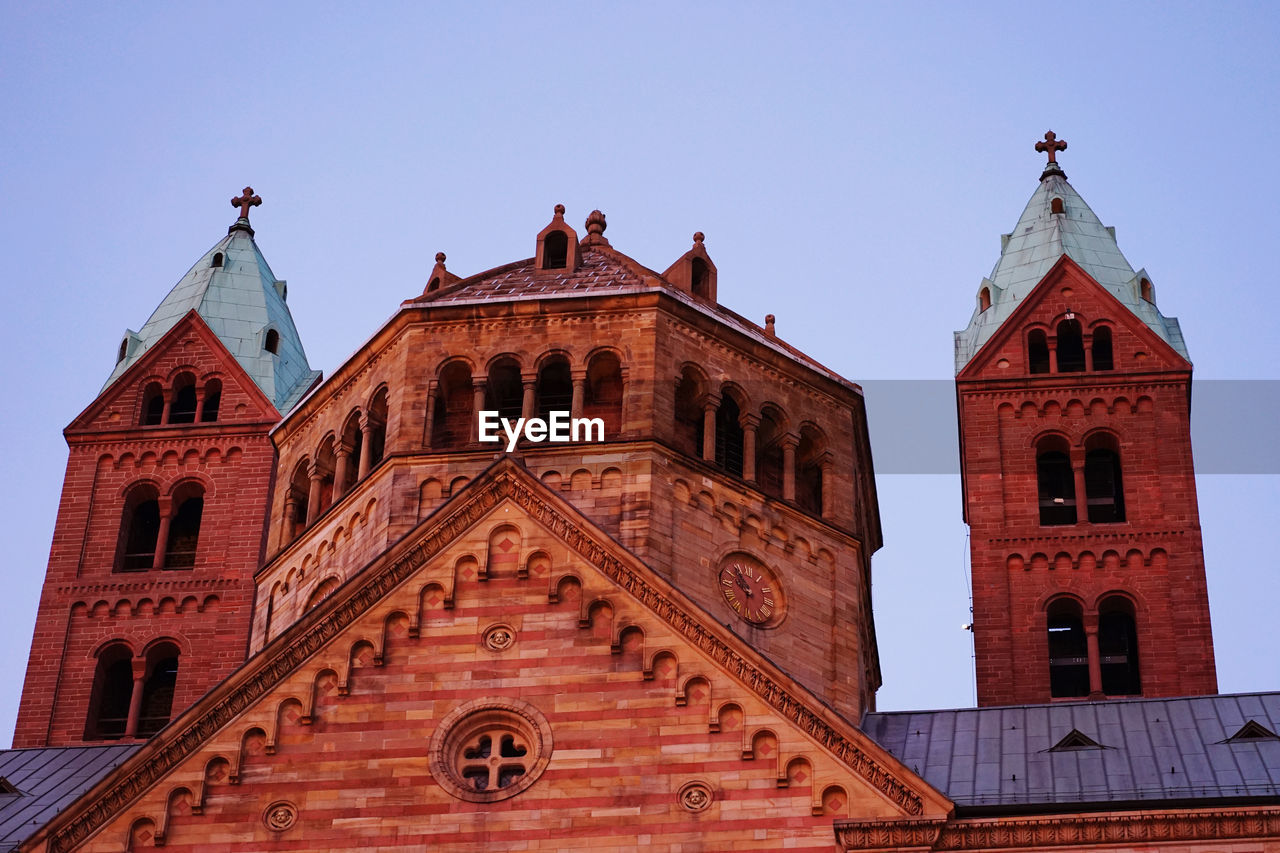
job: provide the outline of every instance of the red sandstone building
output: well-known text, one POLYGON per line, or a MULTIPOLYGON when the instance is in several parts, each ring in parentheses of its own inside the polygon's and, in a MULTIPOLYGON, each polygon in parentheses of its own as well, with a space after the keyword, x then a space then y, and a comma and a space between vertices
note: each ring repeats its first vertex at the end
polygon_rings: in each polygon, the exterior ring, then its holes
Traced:
POLYGON ((107 387, 67 429, 70 457, 13 749, 0 755, 0 834, 16 849, 35 851, 433 849, 1280 850, 1280 694, 1217 696, 1189 436, 1190 361, 1176 321, 1159 313, 1149 275, 1134 271, 1055 161, 1065 144, 1046 136, 1049 164, 955 344, 965 511, 971 529, 979 709, 876 713, 880 675, 871 605, 871 558, 881 538, 862 390, 718 302, 718 273, 701 237, 660 273, 612 248, 597 210, 578 235, 558 207, 525 259, 461 278, 439 256, 424 288, 324 381, 309 366, 278 281, 253 240, 251 189, 235 200, 241 217, 180 281, 140 332, 126 334, 107 387), (597 422, 602 440, 479 440, 482 412, 513 422, 597 422))

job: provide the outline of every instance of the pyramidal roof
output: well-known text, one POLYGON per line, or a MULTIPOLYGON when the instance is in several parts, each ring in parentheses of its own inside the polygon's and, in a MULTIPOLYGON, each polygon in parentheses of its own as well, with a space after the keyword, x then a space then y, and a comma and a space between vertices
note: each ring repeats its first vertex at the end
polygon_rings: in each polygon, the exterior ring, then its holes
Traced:
POLYGON ((310 367, 298 332, 285 301, 286 283, 276 278, 256 244, 247 218, 242 216, 229 230, 228 235, 216 243, 191 267, 155 310, 139 332, 126 332, 125 357, 118 362, 103 388, 110 385, 191 310, 195 310, 282 414, 290 410, 321 374, 310 367), (277 331, 279 343, 274 354, 265 348, 268 331, 277 331))
POLYGON ((992 304, 985 312, 978 305, 966 329, 955 333, 955 367, 958 374, 1062 256, 1066 255, 1185 358, 1189 358, 1177 319, 1163 316, 1153 302, 1143 299, 1141 281, 1152 279, 1144 269, 1135 272, 1118 247, 1114 228, 1105 226, 1067 180, 1058 163, 1050 161, 1012 233, 1003 235, 1001 255, 989 277, 983 280, 978 290, 988 288, 992 304), (1061 200, 1060 212, 1055 213, 1055 200, 1061 200))

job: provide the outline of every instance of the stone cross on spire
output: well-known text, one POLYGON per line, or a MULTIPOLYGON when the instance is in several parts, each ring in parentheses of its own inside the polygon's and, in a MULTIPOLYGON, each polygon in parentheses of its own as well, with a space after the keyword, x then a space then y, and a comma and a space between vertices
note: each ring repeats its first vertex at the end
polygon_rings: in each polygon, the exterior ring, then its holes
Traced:
MULTIPOLYGON (((255 196, 252 187, 246 185, 241 196, 230 201, 232 205, 240 208, 240 218, 247 219, 250 207, 262 205, 262 198, 256 195, 255 196)), ((1050 158, 1052 161, 1052 153, 1050 158)))
POLYGON ((1053 131, 1049 129, 1044 136, 1044 141, 1035 142, 1035 148, 1037 152, 1047 153, 1048 159, 1045 169, 1041 176, 1041 181, 1050 175, 1058 175, 1065 178, 1065 176, 1056 160, 1056 153, 1067 149, 1068 145, 1065 140, 1059 140, 1053 131))
POLYGON ((249 224, 248 217, 249 209, 254 206, 262 205, 262 198, 254 194, 252 186, 246 186, 241 196, 231 199, 231 205, 240 209, 240 215, 236 222, 228 229, 228 233, 238 230, 246 231, 251 236, 255 233, 249 224))
MULTIPOLYGON (((1034 149, 1038 152, 1048 152, 1048 163, 1056 163, 1056 152, 1066 150, 1068 146, 1066 141, 1057 139, 1056 134, 1051 130, 1045 134, 1043 142, 1037 142, 1034 149)), ((247 188, 246 192, 251 192, 247 188)))

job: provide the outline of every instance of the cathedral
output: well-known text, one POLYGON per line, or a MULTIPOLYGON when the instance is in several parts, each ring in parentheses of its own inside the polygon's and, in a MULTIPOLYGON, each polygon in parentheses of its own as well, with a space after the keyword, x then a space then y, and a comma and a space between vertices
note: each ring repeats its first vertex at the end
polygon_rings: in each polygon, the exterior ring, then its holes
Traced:
POLYGON ((592 210, 579 233, 560 206, 529 230, 531 255, 468 276, 449 270, 443 252, 394 315, 327 377, 314 368, 249 218, 261 199, 249 186, 233 200, 234 224, 179 280, 138 332, 126 331, 102 391, 65 430, 69 456, 12 749, 0 752, 0 843, 16 851, 510 850, 1280 851, 1280 693, 1218 695, 1190 439, 1191 360, 1177 320, 1161 313, 1151 275, 1133 268, 1057 162, 1067 144, 1050 132, 1035 146, 1047 162, 954 344, 964 517, 970 529, 977 709, 881 712, 871 578, 881 533, 865 399, 860 387, 730 308, 733 281, 721 282, 702 233, 652 269, 610 244, 605 214, 592 210))

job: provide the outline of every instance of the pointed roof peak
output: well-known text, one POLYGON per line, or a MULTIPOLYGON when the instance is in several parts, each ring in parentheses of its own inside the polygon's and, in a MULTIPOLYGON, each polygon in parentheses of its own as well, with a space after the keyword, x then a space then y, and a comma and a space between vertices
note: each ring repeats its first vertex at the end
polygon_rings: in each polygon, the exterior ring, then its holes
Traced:
POLYGON ((126 332, 117 363, 103 388, 110 385, 162 338, 191 310, 195 310, 282 414, 291 409, 320 375, 310 368, 302 343, 286 303, 287 284, 275 277, 255 241, 247 216, 249 209, 262 203, 248 186, 241 197, 231 200, 242 212, 226 236, 217 242, 195 263, 163 299, 139 332, 126 332))
POLYGON ((1056 153, 1066 149, 1066 143, 1049 130, 1044 141, 1036 143, 1036 149, 1050 156, 1037 186, 1012 232, 1002 235, 1000 256, 990 275, 978 285, 978 305, 966 329, 956 333, 955 365, 958 374, 1064 255, 1072 261, 1185 358, 1189 358, 1176 318, 1163 316, 1156 306, 1149 276, 1145 270, 1135 270, 1119 248, 1114 228, 1103 223, 1069 182, 1056 159, 1056 153))

